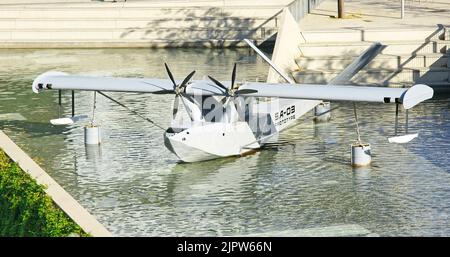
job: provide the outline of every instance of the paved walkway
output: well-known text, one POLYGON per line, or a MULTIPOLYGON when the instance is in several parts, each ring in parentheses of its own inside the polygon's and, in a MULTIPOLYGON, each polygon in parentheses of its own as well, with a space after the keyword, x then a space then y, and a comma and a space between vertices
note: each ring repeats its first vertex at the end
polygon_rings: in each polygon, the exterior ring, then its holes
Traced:
POLYGON ((350 0, 345 0, 345 9, 346 19, 341 19, 331 18, 330 16, 337 16, 337 0, 325 0, 314 10, 300 22, 300 26, 303 31, 320 30, 333 30, 358 28, 359 29, 391 29, 406 28, 429 27, 436 27, 437 24, 450 25, 450 0, 405 0, 405 15, 404 19, 400 19, 400 0, 366 0, 362 1, 350 0))
POLYGON ((4 5, 4 7, 11 6, 38 5, 42 6, 65 7, 74 6, 78 7, 87 6, 132 7, 181 7, 204 6, 212 7, 235 6, 283 6, 292 2, 294 0, 266 0, 262 1, 258 0, 245 0, 247 1, 239 0, 191 0, 193 1, 185 0, 129 0, 126 2, 119 0, 116 2, 112 2, 112 0, 107 0, 103 2, 99 1, 73 0, 58 0, 60 1, 50 0, 1 0, 0 5, 4 5))

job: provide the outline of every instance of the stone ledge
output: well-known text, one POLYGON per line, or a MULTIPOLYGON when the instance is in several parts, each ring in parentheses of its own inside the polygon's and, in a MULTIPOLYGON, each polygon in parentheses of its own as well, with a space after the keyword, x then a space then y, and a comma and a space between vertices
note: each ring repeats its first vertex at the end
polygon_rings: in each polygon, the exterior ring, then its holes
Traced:
POLYGON ((6 154, 34 179, 35 179, 37 183, 45 186, 46 187, 45 191, 61 209, 76 223, 87 233, 93 236, 104 237, 112 236, 112 234, 100 223, 85 209, 67 192, 37 164, 6 135, 0 130, 0 146, 6 154))

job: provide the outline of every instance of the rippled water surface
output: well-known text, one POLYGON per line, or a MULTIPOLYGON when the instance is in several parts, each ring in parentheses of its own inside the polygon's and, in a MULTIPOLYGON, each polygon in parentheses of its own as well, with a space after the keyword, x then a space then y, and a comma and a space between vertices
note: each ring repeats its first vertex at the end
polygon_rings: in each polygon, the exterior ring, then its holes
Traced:
MULTIPOLYGON (((57 92, 47 92, 37 95, 31 92, 31 83, 35 76, 45 71, 56 70, 79 74, 152 77, 167 78, 162 63, 167 60, 177 79, 182 79, 193 69, 197 70, 196 79, 211 74, 220 79, 229 79, 233 62, 238 61, 238 79, 247 81, 264 80, 269 68, 247 50, 198 50, 192 49, 154 50, 4 50, 0 51, 0 128, 46 169, 55 179, 115 235, 142 235, 159 236, 184 235, 193 236, 216 235, 269 234, 338 225, 355 224, 377 235, 450 235, 450 133, 449 96, 443 96, 420 105, 410 112, 410 130, 419 132, 420 137, 406 145, 388 144, 386 138, 393 133, 394 105, 358 104, 363 139, 372 144, 373 164, 366 168, 353 169, 349 164, 349 145, 355 138, 352 116, 352 105, 347 103, 331 103, 335 108, 331 122, 315 124, 310 115, 291 128, 282 133, 278 144, 270 145, 256 154, 240 158, 230 158, 190 164, 180 163, 163 145, 162 131, 99 95, 96 116, 102 127, 103 143, 100 147, 85 148, 83 141, 83 123, 65 127, 56 127, 49 124, 49 120, 58 116, 57 92)), ((164 126, 169 124, 173 96, 140 94, 110 93, 115 98, 164 126)), ((90 113, 92 109, 92 92, 76 92, 76 110, 78 114, 90 113)), ((63 95, 64 114, 70 115, 70 93, 63 95)))

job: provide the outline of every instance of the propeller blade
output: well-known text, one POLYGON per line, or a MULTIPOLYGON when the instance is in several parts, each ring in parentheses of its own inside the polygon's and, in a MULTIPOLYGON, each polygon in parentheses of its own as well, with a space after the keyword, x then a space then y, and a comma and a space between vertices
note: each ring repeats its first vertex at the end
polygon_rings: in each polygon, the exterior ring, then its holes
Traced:
POLYGON ((234 93, 237 94, 249 94, 256 93, 259 91, 252 89, 242 89, 238 90, 234 93))
POLYGON ((220 82, 212 77, 208 75, 208 78, 216 84, 216 85, 225 90, 226 93, 228 91, 227 87, 226 87, 220 82))
POLYGON ((226 102, 225 100, 224 106, 227 106, 231 98, 232 97, 226 97, 226 102))
POLYGON ((220 102, 221 102, 222 106, 225 107, 225 106, 228 101, 229 97, 223 97, 220 102))
POLYGON ((234 89, 234 85, 236 76, 236 63, 234 63, 234 65, 232 73, 231 85, 230 88, 233 89, 234 89))
POLYGON ((179 97, 177 94, 175 97, 173 108, 173 119, 175 119, 176 115, 177 115, 179 103, 179 97))
POLYGON ((183 81, 180 85, 180 88, 186 87, 186 85, 195 73, 195 70, 191 72, 183 81))
POLYGON ((176 86, 177 86, 173 76, 167 64, 168 63, 164 63, 165 67, 169 77, 172 82, 174 86, 174 90, 176 86))
POLYGON ((152 93, 154 94, 172 94, 175 92, 172 90, 162 90, 158 91, 152 93))

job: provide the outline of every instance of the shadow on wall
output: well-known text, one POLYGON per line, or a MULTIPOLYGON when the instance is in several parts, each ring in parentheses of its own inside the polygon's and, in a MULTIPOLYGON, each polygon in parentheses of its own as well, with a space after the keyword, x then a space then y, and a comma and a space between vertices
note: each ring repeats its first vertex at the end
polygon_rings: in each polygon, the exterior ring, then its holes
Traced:
MULTIPOLYGON (((383 54, 379 58, 375 58, 362 70, 351 79, 352 84, 383 86, 408 87, 415 83, 429 83, 436 84, 436 89, 440 89, 440 84, 445 87, 450 81, 449 57, 450 51, 450 46, 443 41, 438 41, 444 39, 444 26, 439 24, 437 29, 428 35, 414 50, 409 53, 401 54, 383 54)), ((296 59, 298 70, 292 72, 295 78, 299 83, 305 83, 320 84, 327 83, 336 76, 360 54, 357 50, 348 50, 337 56, 329 57, 313 57, 303 56, 296 59), (312 63, 320 58, 320 67, 316 68, 312 63)), ((362 35, 361 40, 367 42, 372 42, 363 40, 364 30, 360 30, 362 35)))
POLYGON ((219 47, 228 46, 235 47, 239 45, 243 39, 247 38, 260 41, 270 38, 277 30, 279 17, 281 10, 275 13, 270 18, 260 18, 256 17, 252 18, 232 16, 232 13, 226 12, 221 8, 212 7, 210 8, 200 8, 194 9, 190 8, 177 10, 166 8, 161 10, 163 17, 175 17, 173 18, 163 18, 148 22, 144 27, 131 27, 126 29, 120 36, 121 39, 134 38, 159 42, 168 47, 187 47, 191 46, 214 47, 219 47))
POLYGON ((444 27, 442 24, 438 24, 438 28, 425 38, 424 42, 413 51, 411 53, 409 57, 404 61, 399 63, 397 70, 390 75, 385 79, 385 83, 387 84, 400 73, 404 70, 411 70, 412 78, 410 78, 414 83, 418 83, 430 81, 438 81, 449 82, 450 77, 448 73, 448 63, 446 54, 448 53, 448 46, 444 46, 440 47, 436 41, 432 41, 433 38, 444 39, 444 27), (407 66, 415 66, 413 65, 407 65, 412 63, 412 62, 424 48, 429 47, 431 44, 432 49, 432 53, 442 54, 442 56, 431 64, 426 63, 426 55, 424 55, 424 62, 422 66, 416 68, 425 68, 429 67, 428 71, 421 75, 421 69, 408 68, 407 66), (445 72, 447 72, 446 78, 439 77, 437 73, 434 74, 437 69, 441 69, 445 72), (439 33, 443 33, 440 36, 439 33))
MULTIPOLYGON (((335 77, 356 58, 361 54, 355 50, 347 50, 340 55, 333 58, 328 58, 320 64, 320 69, 305 70, 304 68, 307 68, 307 64, 314 61, 315 57, 308 57, 304 56, 297 59, 296 60, 298 66, 298 70, 293 72, 293 76, 298 83, 319 84, 326 84, 335 77), (306 63, 306 65, 301 65, 301 63, 306 63)), ((367 66, 353 77, 349 84, 363 84, 372 85, 377 84, 372 81, 384 81, 386 74, 389 70, 385 68, 387 65, 388 60, 383 60, 375 62, 371 61, 367 66), (382 72, 374 72, 374 70, 380 71, 382 72)))

